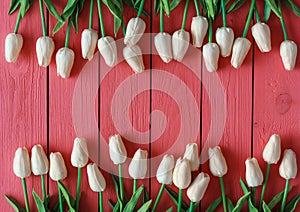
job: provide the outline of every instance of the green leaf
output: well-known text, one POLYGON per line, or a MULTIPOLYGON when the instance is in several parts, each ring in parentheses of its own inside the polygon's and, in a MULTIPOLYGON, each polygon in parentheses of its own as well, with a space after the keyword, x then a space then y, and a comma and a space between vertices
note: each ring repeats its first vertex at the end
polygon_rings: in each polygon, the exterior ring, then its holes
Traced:
POLYGON ((216 209, 222 201, 222 198, 220 197, 217 199, 210 205, 209 206, 205 211, 206 212, 212 212, 216 210, 216 209))
POLYGON ((276 2, 273 0, 266 0, 266 2, 270 8, 276 15, 277 16, 280 18, 281 16, 281 14, 278 7, 277 6, 276 2))
POLYGON ((172 0, 172 2, 170 4, 170 10, 172 10, 176 8, 179 4, 181 1, 182 0, 172 0))
POLYGON ((8 195, 4 195, 6 200, 7 200, 10 205, 11 205, 15 212, 24 212, 26 211, 16 200, 12 198, 7 196, 8 195))
POLYGON ((141 186, 140 188, 136 190, 136 191, 132 196, 128 203, 126 204, 124 210, 122 211, 126 212, 130 212, 134 211, 139 198, 141 195, 143 191, 144 187, 145 186, 141 186))
POLYGON ((47 9, 51 15, 57 19, 58 20, 63 21, 62 17, 60 15, 53 4, 51 0, 43 0, 47 8, 47 9))
POLYGON ((235 0, 228 9, 227 12, 228 13, 230 13, 238 9, 242 6, 243 6, 246 1, 247 0, 235 0))
MULTIPOLYGON (((165 189, 170 197, 171 197, 172 201, 178 206, 178 197, 177 193, 167 186, 165 186, 165 189)), ((189 208, 187 204, 183 201, 182 202, 182 209, 185 211, 189 208)))
POLYGON ((215 16, 215 11, 213 2, 210 0, 205 0, 207 9, 207 16, 212 18, 213 20, 215 16))
POLYGON ((227 200, 227 205, 230 212, 234 209, 234 206, 230 199, 228 197, 226 198, 227 200))
POLYGON ((162 1, 164 10, 168 17, 169 15, 170 17, 170 9, 171 11, 170 6, 170 0, 160 0, 162 1))
POLYGON ((142 205, 143 206, 139 209, 138 210, 137 212, 144 212, 148 211, 149 207, 150 208, 152 201, 153 200, 150 200, 148 201, 142 205))
MULTIPOLYGON (((113 209, 113 212, 118 212, 120 207, 120 201, 118 201, 115 205, 113 209)), ((122 207, 123 207, 123 206, 122 205, 122 207)), ((122 210, 121 209, 121 211, 122 211, 122 210)))
MULTIPOLYGON (((59 200, 57 200, 52 210, 50 211, 53 212, 60 212, 59 204, 59 200)), ((62 196, 62 202, 66 201, 65 200, 64 196, 62 196)))
POLYGON ((53 36, 55 34, 62 28, 65 23, 65 21, 58 21, 54 27, 52 31, 53 36))
POLYGON ((79 10, 79 6, 77 5, 76 9, 72 15, 71 17, 70 15, 70 20, 73 27, 76 33, 78 33, 78 20, 79 10))
POLYGON ((67 4, 64 9, 62 15, 63 20, 65 20, 66 21, 73 13, 76 8, 77 4, 79 0, 68 0, 67 4))
POLYGON ((154 10, 156 16, 159 12, 160 6, 160 0, 154 0, 154 10))
POLYGON ((66 187, 64 186, 62 182, 58 181, 58 186, 62 193, 64 197, 69 208, 69 211, 72 212, 76 212, 74 208, 73 208, 75 204, 74 204, 75 202, 74 198, 70 195, 70 193, 66 187))
POLYGON ((24 0, 20 1, 20 11, 22 19, 24 17, 26 13, 29 9, 31 6, 33 2, 33 0, 24 0))
MULTIPOLYGON (((274 196, 270 202, 269 201, 268 206, 270 209, 271 210, 279 203, 280 203, 282 199, 284 194, 284 190, 274 196)), ((288 190, 289 193, 292 189, 292 186, 290 186, 288 190)))
POLYGON ((121 26, 122 22, 122 20, 121 20, 116 17, 114 17, 114 33, 115 37, 116 37, 119 30, 121 26))
POLYGON ((240 184, 245 195, 246 194, 249 192, 248 188, 245 184, 241 178, 240 179, 240 184))
POLYGON ((32 194, 33 195, 36 205, 36 206, 38 210, 38 212, 46 212, 46 210, 44 206, 43 202, 34 190, 33 189, 32 194))
POLYGON ((283 0, 283 2, 286 6, 292 10, 295 15, 300 17, 300 8, 291 0, 283 0))
POLYGON ((17 9, 20 4, 20 0, 12 0, 10 6, 8 14, 10 15, 17 9))
POLYGON ((298 195, 292 199, 286 206, 285 210, 283 211, 288 212, 292 212, 296 209, 297 203, 298 203, 300 199, 300 195, 298 195))
POLYGON ((271 210, 265 202, 264 200, 262 204, 263 210, 265 212, 271 212, 271 210))
POLYGON ((248 200, 249 211, 254 212, 258 212, 258 209, 256 208, 252 202, 251 197, 249 197, 248 200))
POLYGON ((268 4, 269 3, 265 3, 264 11, 264 15, 263 19, 266 24, 269 19, 271 13, 271 9, 268 4))
POLYGON ((172 212, 173 211, 173 207, 171 207, 167 209, 166 212, 172 212))
POLYGON ((103 0, 103 2, 108 8, 113 15, 113 16, 118 18, 118 19, 122 20, 122 12, 119 8, 115 7, 115 5, 109 0, 103 0))
POLYGON ((236 205, 232 211, 232 212, 236 212, 241 211, 242 208, 245 202, 248 198, 250 196, 251 192, 247 192, 249 193, 244 194, 238 201, 236 205))
POLYGON ((149 200, 149 195, 146 188, 144 188, 143 193, 143 202, 142 200, 143 204, 149 201, 150 199, 149 200))
POLYGON ((111 200, 109 198, 108 202, 109 206, 113 209, 115 207, 115 203, 111 200))

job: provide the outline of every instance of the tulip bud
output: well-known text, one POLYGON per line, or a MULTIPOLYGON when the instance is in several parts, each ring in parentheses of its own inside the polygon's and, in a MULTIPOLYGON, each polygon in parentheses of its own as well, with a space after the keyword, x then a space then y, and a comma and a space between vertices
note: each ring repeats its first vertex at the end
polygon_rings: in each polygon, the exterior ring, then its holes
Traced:
POLYGON ((231 65, 235 68, 239 68, 243 62, 247 55, 250 49, 251 43, 247 38, 240 37, 236 39, 233 45, 231 61, 231 65))
POLYGON ((187 51, 189 46, 190 38, 189 32, 186 31, 182 29, 180 29, 173 33, 172 38, 172 42, 173 58, 178 61, 182 61, 187 51))
POLYGON ((286 149, 284 152, 284 155, 281 163, 279 169, 280 176, 287 180, 296 178, 297 172, 297 164, 296 155, 294 151, 290 149, 286 149))
POLYGON ((191 171, 197 171, 199 168, 199 162, 198 149, 198 145, 195 143, 190 143, 192 144, 187 144, 186 147, 185 152, 183 158, 187 159, 190 163, 190 167, 191 171))
POLYGON ((87 141, 83 138, 75 138, 73 148, 71 155, 71 164, 75 167, 81 168, 85 166, 88 162, 89 158, 88 150, 86 142, 87 141))
POLYGON ((252 26, 251 30, 252 32, 252 36, 254 37, 255 41, 261 52, 270 52, 271 50, 271 34, 270 29, 268 25, 264 23, 256 23, 256 24, 252 26))
POLYGON ((15 175, 20 178, 24 178, 30 176, 31 172, 30 161, 28 152, 26 148, 24 147, 19 147, 16 151, 15 153, 13 165, 13 170, 15 175))
POLYGON ((14 62, 16 61, 21 50, 23 44, 23 40, 22 35, 14 33, 10 33, 6 36, 5 41, 5 57, 7 62, 14 62))
POLYGON ((36 52, 39 66, 46 67, 50 64, 52 57, 53 51, 54 53, 55 46, 54 42, 52 38, 47 36, 39 37, 36 43, 36 52))
POLYGON ((246 167, 246 180, 249 187, 256 187, 262 184, 263 182, 263 175, 259 165, 256 159, 257 158, 249 158, 245 161, 246 167))
POLYGON ((124 47, 123 52, 123 56, 129 65, 133 70, 135 73, 139 73, 143 72, 145 68, 144 66, 142 54, 140 47, 137 45, 129 47, 129 46, 124 47))
POLYGON ((34 145, 31 151, 31 168, 34 175, 44 175, 48 173, 49 169, 49 162, 47 157, 42 146, 40 145, 34 145))
POLYGON ((124 44, 131 47, 132 46, 136 45, 142 36, 146 28, 146 24, 145 23, 141 18, 137 17, 135 18, 131 18, 128 23, 124 40, 124 44))
POLYGON ((224 57, 226 57, 230 56, 234 39, 234 33, 232 29, 233 28, 225 27, 220 27, 222 28, 218 28, 216 32, 216 41, 220 48, 221 55, 224 57))
POLYGON ((173 182, 177 188, 178 187, 180 189, 184 189, 188 187, 190 185, 191 181, 191 173, 190 164, 188 160, 184 158, 179 158, 176 162, 176 164, 173 173, 173 182))
POLYGON ((67 171, 64 160, 60 152, 50 153, 50 170, 49 174, 51 179, 55 181, 62 180, 66 178, 67 176, 67 171))
POLYGON ((81 40, 82 57, 85 59, 92 60, 95 50, 97 45, 98 35, 97 31, 96 31, 92 29, 84 29, 82 33, 81 40))
POLYGON ((158 53, 161 58, 165 63, 169 63, 172 59, 172 42, 170 34, 169 34, 165 32, 160 32, 154 37, 154 41, 155 47, 158 53))
POLYGON ((172 179, 173 175, 172 174, 174 166, 174 159, 173 155, 164 155, 164 156, 157 170, 156 177, 158 182, 162 184, 170 184, 172 183, 172 179))
POLYGON ((203 46, 203 56, 205 63, 207 71, 212 72, 216 71, 218 68, 218 63, 220 51, 218 45, 215 43, 208 43, 203 46))
POLYGON ((202 16, 197 16, 192 18, 191 27, 191 32, 193 41, 193 45, 196 47, 201 47, 206 34, 208 29, 208 22, 206 18, 202 16))
POLYGON ((106 187, 106 183, 105 179, 95 163, 91 164, 88 164, 87 169, 88 180, 91 190, 95 192, 100 192, 104 191, 106 187))
POLYGON ((209 167, 212 174, 217 177, 221 177, 225 175, 226 174, 228 170, 226 161, 223 155, 220 147, 218 146, 217 146, 213 148, 209 148, 208 153, 209 151, 209 167))
POLYGON ((72 67, 74 63, 75 55, 72 49, 71 49, 64 47, 62 48, 60 48, 56 54, 57 73, 57 75, 62 77, 63 78, 68 78, 70 74, 72 67))
POLYGON ((270 138, 263 151, 263 157, 264 161, 268 163, 269 164, 277 164, 278 160, 279 162, 281 151, 281 147, 280 142, 281 144, 280 136, 276 134, 273 134, 270 138))
POLYGON ((121 164, 125 162, 127 157, 127 152, 125 147, 122 141, 122 139, 120 135, 117 134, 115 135, 110 136, 109 141, 109 151, 110 157, 114 164, 121 164))
POLYGON ((101 37, 98 41, 98 49, 104 60, 107 65, 111 67, 115 66, 117 63, 117 49, 115 39, 114 41, 113 37, 107 36, 103 37, 101 37))
POLYGON ((286 40, 282 42, 280 46, 280 53, 284 66, 285 69, 289 71, 294 69, 296 63, 297 55, 297 47, 296 43, 290 40, 286 40))
POLYGON ((195 202, 199 202, 203 197, 205 193, 207 188, 210 181, 210 178, 208 174, 201 172, 195 179, 190 186, 187 191, 187 195, 190 200, 190 201, 195 202))
POLYGON ((144 179, 146 175, 147 169, 147 156, 148 154, 146 150, 144 150, 138 149, 135 153, 129 165, 128 172, 129 170, 129 175, 134 179, 144 179))

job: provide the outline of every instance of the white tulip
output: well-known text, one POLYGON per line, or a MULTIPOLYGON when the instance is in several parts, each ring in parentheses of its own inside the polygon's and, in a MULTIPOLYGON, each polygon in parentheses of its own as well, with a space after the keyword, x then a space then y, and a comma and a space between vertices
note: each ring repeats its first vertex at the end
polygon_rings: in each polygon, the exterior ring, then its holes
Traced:
POLYGON ((195 143, 190 143, 192 144, 187 144, 186 147, 185 152, 183 158, 187 159, 190 163, 190 167, 191 171, 197 171, 199 168, 199 162, 198 145, 195 143))
POLYGON ((276 134, 273 134, 270 138, 263 151, 263 157, 264 161, 268 163, 269 164, 277 164, 278 160, 279 161, 281 153, 281 143, 280 136, 276 134))
POLYGON ((98 35, 97 31, 96 31, 92 29, 84 29, 81 36, 81 41, 82 57, 85 59, 92 60, 97 45, 98 35))
POLYGON ((215 43, 208 43, 203 46, 203 56, 205 64, 207 71, 212 72, 216 71, 218 68, 218 63, 220 51, 218 45, 215 43))
POLYGON ((165 63, 169 63, 172 59, 173 58, 172 53, 172 40, 171 35, 165 32, 161 32, 156 35, 155 34, 154 41, 155 47, 158 53, 161 58, 165 63))
POLYGON ((68 78, 70 75, 70 73, 74 63, 75 55, 72 49, 71 49, 64 47, 62 48, 60 48, 56 54, 56 55, 57 75, 62 77, 63 78, 68 78))
POLYGON ((126 61, 135 73, 139 73, 143 72, 145 68, 144 66, 142 54, 140 47, 137 45, 129 47, 129 46, 124 47, 123 52, 123 57, 124 57, 126 61))
POLYGON ((290 149, 286 149, 284 152, 284 155, 281 163, 279 169, 280 176, 287 180, 296 178, 297 172, 297 164, 296 155, 294 151, 290 149))
POLYGON ((60 152, 50 153, 50 170, 49 174, 51 179, 55 181, 64 180, 67 176, 67 171, 64 160, 60 152))
POLYGON ((55 46, 54 42, 52 38, 47 36, 39 37, 36 43, 36 53, 38 61, 39 66, 45 67, 49 66, 49 65, 51 62, 53 51, 54 53, 55 46))
POLYGON ((129 170, 129 175, 134 179, 144 179, 146 175, 147 169, 147 156, 148 154, 146 150, 144 150, 138 149, 135 153, 129 165, 128 172, 129 170))
POLYGON ((109 153, 110 157, 114 164, 121 164, 125 162, 127 158, 127 152, 122 140, 121 136, 117 134, 109 137, 109 153))
POLYGON ((34 175, 44 175, 48 173, 49 169, 49 161, 46 155, 42 146, 38 144, 39 145, 34 145, 31 150, 31 168, 34 175))
POLYGON ((184 159, 180 158, 176 161, 176 164, 173 173, 173 182, 177 188, 178 187, 180 189, 184 189, 188 187, 190 185, 191 181, 191 174, 190 163, 187 159, 183 158, 184 159))
POLYGON ((104 36, 106 37, 101 37, 98 41, 98 49, 104 60, 107 65, 111 67, 115 66, 117 63, 117 50, 116 43, 113 37, 109 36, 104 36))
POLYGON ((254 37, 255 41, 261 52, 270 52, 271 50, 271 34, 270 29, 268 25, 264 23, 257 23, 251 27, 252 36, 254 37))
POLYGON ((17 59, 22 48, 23 44, 23 40, 22 35, 14 33, 10 33, 6 36, 5 41, 5 57, 7 62, 15 62, 17 59))
POLYGON ((191 27, 191 32, 192 36, 193 44, 195 47, 201 47, 204 39, 207 33, 208 27, 208 22, 206 17, 201 16, 197 16, 192 18, 191 27))
POLYGON ((195 179, 190 186, 187 191, 187 195, 190 200, 190 201, 195 202, 199 202, 203 197, 205 193, 207 188, 210 181, 210 178, 208 174, 201 172, 195 179))
POLYGON ((230 56, 234 39, 234 31, 231 29, 233 28, 225 27, 220 27, 222 28, 218 28, 216 32, 216 43, 219 45, 221 54, 224 57, 226 57, 230 56))
POLYGON ((182 29, 175 31, 172 36, 172 44, 173 58, 178 61, 182 61, 187 51, 189 46, 190 38, 189 32, 186 31, 182 29))
POLYGON ((129 46, 133 46, 137 44, 137 43, 141 38, 146 28, 146 24, 141 18, 135 17, 137 18, 131 18, 128 23, 127 25, 126 32, 124 40, 124 44, 129 46))
POLYGON ((86 141, 84 138, 75 138, 73 148, 71 155, 71 164, 75 167, 81 168, 83 167, 88 163, 89 157, 88 149, 86 141))
POLYGON ((250 49, 251 45, 251 42, 246 38, 240 37, 236 39, 233 45, 231 61, 231 65, 235 68, 239 68, 243 62, 247 55, 250 49))
POLYGON ((211 172, 214 176, 221 177, 225 175, 227 173, 228 169, 227 164, 225 158, 222 153, 221 148, 218 146, 217 146, 213 148, 209 148, 208 153, 209 151, 209 167, 211 172))
POLYGON ((263 174, 257 161, 256 158, 249 158, 245 161, 246 167, 246 180, 249 187, 256 187, 260 185, 262 185, 263 181, 263 174))
POLYGON ((20 178, 24 178, 30 176, 31 172, 30 160, 29 156, 28 151, 25 147, 20 147, 16 150, 13 163, 13 170, 15 175, 20 178))
POLYGON ((88 180, 91 190, 95 192, 100 192, 104 191, 106 187, 106 183, 105 179, 95 163, 91 164, 88 164, 87 169, 88 180))
POLYGON ((295 66, 297 57, 297 46, 295 42, 290 40, 286 40, 282 42, 280 46, 280 55, 282 59, 283 65, 284 63, 284 68, 288 71, 293 70, 295 66))
POLYGON ((164 156, 157 170, 156 175, 157 181, 162 184, 171 184, 172 182, 174 163, 174 159, 173 155, 167 155, 169 154, 165 155, 164 156))

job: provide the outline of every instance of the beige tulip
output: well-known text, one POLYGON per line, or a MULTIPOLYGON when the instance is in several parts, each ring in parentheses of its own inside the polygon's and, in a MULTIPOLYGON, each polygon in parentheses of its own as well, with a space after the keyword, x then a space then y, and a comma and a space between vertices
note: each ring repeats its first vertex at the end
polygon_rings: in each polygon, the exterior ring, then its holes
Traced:
POLYGON ((297 172, 297 164, 296 155, 294 151, 290 149, 286 149, 284 152, 284 155, 281 163, 279 169, 280 176, 287 180, 296 178, 297 172))
POLYGON ((269 26, 265 23, 257 23, 251 27, 252 36, 254 37, 255 41, 261 52, 270 52, 271 50, 271 34, 269 26))
POLYGON ((55 46, 54 42, 52 38, 47 36, 39 37, 36 43, 36 53, 38 61, 39 66, 46 67, 51 63, 52 56, 55 48, 55 46))
POLYGON ((20 178, 25 178, 29 176, 30 176, 31 172, 30 160, 29 156, 28 151, 25 147, 20 147, 16 150, 13 163, 13 170, 15 175, 20 178))
POLYGON ((87 172, 89 185, 92 191, 97 192, 102 192, 104 191, 106 187, 106 183, 105 179, 95 163, 91 164, 88 164, 87 168, 87 172))
POLYGON ((260 185, 262 185, 263 181, 263 174, 257 161, 256 158, 249 158, 245 161, 246 167, 246 180, 249 187, 256 187, 260 185))
POLYGON ((156 175, 157 181, 162 184, 171 184, 172 182, 173 173, 174 163, 174 159, 173 155, 167 155, 169 154, 165 155, 164 156, 157 170, 156 175))
POLYGON ((145 68, 144 66, 142 54, 140 47, 137 45, 129 47, 129 46, 124 47, 123 52, 123 57, 124 57, 126 61, 135 73, 139 73, 143 72, 145 68))
POLYGON ((57 75, 62 77, 63 78, 67 78, 70 76, 71 70, 73 66, 75 57, 73 50, 65 47, 62 48, 57 51, 56 56, 56 61, 57 71, 57 75))
POLYGON ((203 197, 205 193, 207 188, 210 181, 210 178, 208 174, 201 172, 195 179, 190 186, 187 191, 187 195, 191 202, 199 202, 203 197))
POLYGON ((117 63, 117 50, 116 43, 113 37, 109 36, 104 36, 106 37, 101 37, 98 41, 98 49, 104 60, 107 65, 111 67, 115 66, 117 63))
POLYGON ((127 158, 127 152, 122 140, 121 136, 117 134, 116 134, 109 137, 109 153, 110 157, 114 164, 119 165, 117 164, 121 164, 125 162, 127 158))
POLYGON ((138 149, 135 153, 129 165, 128 172, 129 170, 129 175, 134 179, 144 179, 146 175, 147 169, 147 156, 148 154, 146 150, 138 149))
POLYGON ((135 18, 131 18, 128 23, 127 25, 126 32, 124 40, 124 44, 131 47, 131 46, 135 46, 137 43, 141 38, 146 28, 146 24, 141 18, 137 17, 135 18))
POLYGON ((251 42, 246 38, 240 37, 236 39, 233 45, 231 61, 231 65, 235 68, 239 68, 245 59, 250 49, 251 45, 251 42))
POLYGON ((81 36, 81 43, 82 57, 85 59, 92 60, 97 45, 98 35, 97 31, 96 31, 92 29, 84 29, 81 36))
POLYGON ((67 176, 67 171, 64 160, 60 152, 50 153, 50 170, 49 174, 51 179, 55 181, 64 180, 67 176))
POLYGON ((42 146, 38 144, 39 145, 34 145, 31 150, 31 168, 34 175, 44 175, 48 173, 49 169, 49 161, 46 155, 42 146))
POLYGON ((155 47, 158 53, 161 58, 165 63, 169 63, 172 59, 173 58, 172 53, 172 40, 171 35, 165 32, 161 32, 156 35, 155 34, 154 41, 155 47))
POLYGON ((284 68, 288 71, 290 71, 294 69, 296 63, 297 57, 297 45, 294 41, 288 40, 286 40, 282 42, 280 46, 280 54, 282 61, 284 65, 284 68))
POLYGON ((74 167, 81 168, 85 166, 88 163, 89 157, 88 149, 86 141, 84 138, 75 138, 73 146, 73 149, 71 155, 71 163, 74 167))
POLYGON ((208 153, 209 151, 209 166, 210 170, 213 175, 218 177, 222 177, 227 173, 228 169, 227 164, 225 158, 222 153, 221 148, 218 146, 217 146, 213 148, 209 148, 208 153))
POLYGON ((208 43, 203 46, 203 56, 205 64, 207 71, 212 72, 217 71, 218 67, 218 63, 220 51, 218 45, 215 43, 208 43))
POLYGON ((23 44, 23 40, 22 35, 14 33, 10 33, 6 36, 5 41, 5 57, 7 62, 15 62, 17 59, 22 48, 23 44))
POLYGON ((216 43, 219 45, 221 54, 224 57, 226 57, 230 56, 234 39, 234 31, 231 29, 233 28, 225 27, 220 27, 222 28, 218 28, 216 32, 216 43))
POLYGON ((198 145, 195 143, 190 143, 192 144, 187 144, 186 147, 185 152, 183 158, 187 159, 190 163, 190 167, 191 171, 197 171, 199 168, 199 160, 198 145))
POLYGON ((281 143, 280 136, 276 134, 273 134, 270 138, 263 151, 263 157, 264 161, 268 163, 269 164, 277 164, 278 160, 279 161, 281 153, 281 143))
POLYGON ((181 61, 182 61, 187 51, 189 46, 190 38, 189 32, 186 31, 182 29, 175 31, 172 36, 172 46, 173 56, 174 60, 181 61))
POLYGON ((191 181, 191 172, 190 163, 187 159, 183 158, 184 159, 180 158, 176 161, 176 164, 173 173, 173 181, 174 185, 180 189, 184 189, 188 187, 190 185, 191 181))
POLYGON ((194 46, 200 48, 202 45, 204 39, 207 33, 208 27, 208 22, 206 17, 201 16, 197 16, 192 18, 191 27, 191 32, 193 43, 194 46))

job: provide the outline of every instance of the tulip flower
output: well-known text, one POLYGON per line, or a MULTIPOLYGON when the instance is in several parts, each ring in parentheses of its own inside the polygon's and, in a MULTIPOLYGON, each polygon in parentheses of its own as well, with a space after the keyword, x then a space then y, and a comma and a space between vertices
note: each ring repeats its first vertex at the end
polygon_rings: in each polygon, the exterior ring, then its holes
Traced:
POLYGON ((128 46, 124 47, 123 52, 123 57, 124 57, 126 61, 135 73, 139 73, 143 72, 145 68, 144 66, 142 54, 140 47, 137 45, 133 46, 128 46))
POLYGON ((259 22, 252 26, 251 30, 252 32, 252 36, 254 37, 255 41, 261 52, 267 52, 271 51, 271 34, 269 26, 265 23, 261 23, 259 22))
POLYGON ((280 45, 280 54, 282 61, 284 65, 285 70, 290 71, 294 69, 296 63, 297 57, 297 46, 295 42, 290 40, 284 40, 280 45))
POLYGON ((192 20, 191 25, 191 29, 192 41, 194 46, 200 48, 202 45, 204 39, 207 33, 208 27, 208 23, 207 18, 199 15, 200 16, 193 17, 192 20))
POLYGON ((285 205, 289 188, 290 179, 292 179, 296 178, 297 172, 297 164, 296 155, 294 151, 290 149, 286 149, 284 152, 284 155, 281 163, 279 169, 280 176, 285 179, 286 179, 286 183, 283 196, 281 208, 280 212, 286 211, 285 210, 285 205))
POLYGON ((203 56, 205 64, 207 71, 212 72, 216 71, 218 68, 218 63, 220 51, 218 45, 215 43, 208 43, 203 46, 203 56))
POLYGON ((52 38, 47 36, 39 37, 36 43, 36 52, 39 66, 46 67, 50 64, 52 57, 53 51, 54 53, 55 46, 54 42, 52 38))
POLYGON ((17 59, 22 48, 23 44, 23 40, 22 35, 15 33, 10 33, 6 36, 5 41, 5 57, 7 62, 15 62, 17 59))
POLYGON ((263 182, 263 175, 259 165, 256 159, 257 158, 249 158, 245 161, 246 167, 246 180, 249 187, 256 187, 262 184, 263 182))
POLYGON ((97 45, 98 35, 97 31, 96 31, 91 28, 87 29, 84 29, 81 36, 81 41, 82 57, 85 59, 92 60, 95 50, 97 45))
POLYGON ((235 68, 239 68, 245 59, 250 49, 251 45, 251 42, 246 38, 240 37, 236 39, 233 45, 231 61, 231 65, 235 68))
POLYGON ((113 37, 109 36, 104 36, 106 37, 101 37, 98 41, 98 49, 104 60, 107 65, 111 67, 115 66, 117 63, 117 50, 116 43, 113 37))
POLYGON ((66 48, 68 47, 62 47, 64 48, 60 48, 56 54, 56 55, 57 75, 62 77, 63 78, 68 78, 70 75, 71 70, 74 63, 75 55, 72 49, 66 48))
POLYGON ((195 143, 190 143, 192 144, 187 144, 186 147, 185 152, 183 158, 187 159, 189 161, 191 170, 193 173, 193 171, 197 171, 199 168, 199 162, 198 145, 195 143))
POLYGON ((180 29, 173 33, 172 38, 172 44, 173 58, 178 61, 182 61, 187 51, 189 46, 190 38, 189 32, 185 31, 184 29, 180 29))
POLYGON ((216 41, 220 48, 221 55, 224 57, 226 57, 230 56, 234 39, 234 33, 232 29, 233 28, 225 27, 220 27, 222 28, 218 28, 216 32, 216 41))
POLYGON ((124 40, 124 44, 130 47, 135 46, 141 38, 146 28, 146 24, 141 18, 137 17, 135 18, 131 18, 128 23, 124 40))
POLYGON ((16 150, 13 163, 13 170, 16 176, 22 179, 22 185, 24 194, 24 198, 26 209, 27 212, 29 211, 29 203, 28 198, 26 181, 26 177, 30 176, 31 172, 30 161, 28 151, 25 147, 20 147, 16 150))
POLYGON ((165 32, 161 32, 156 35, 155 34, 154 41, 155 47, 158 53, 161 58, 165 63, 169 63, 172 59, 172 40, 171 35, 165 32))

